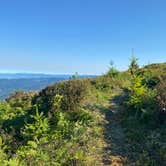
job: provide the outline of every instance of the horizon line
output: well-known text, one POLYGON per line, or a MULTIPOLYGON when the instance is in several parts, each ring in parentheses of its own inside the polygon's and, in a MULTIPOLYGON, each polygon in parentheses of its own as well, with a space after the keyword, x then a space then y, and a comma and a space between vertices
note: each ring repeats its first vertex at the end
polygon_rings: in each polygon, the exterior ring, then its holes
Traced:
MULTIPOLYGON (((71 75, 69 76, 76 74, 74 73, 56 73, 42 72, 35 72, 25 71, 27 72, 21 71, 13 71, 15 72, 11 71, 0 71, 0 74, 31 74, 38 75, 36 74, 47 75, 71 75)), ((101 74, 97 74, 89 73, 83 74, 85 73, 78 73, 77 71, 78 75, 103 75, 101 74)))

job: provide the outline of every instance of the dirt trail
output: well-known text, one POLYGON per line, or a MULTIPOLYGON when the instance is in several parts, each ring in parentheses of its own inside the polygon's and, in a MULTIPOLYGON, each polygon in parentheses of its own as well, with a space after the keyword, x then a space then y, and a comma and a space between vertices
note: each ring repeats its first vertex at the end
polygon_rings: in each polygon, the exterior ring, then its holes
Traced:
POLYGON ((125 152, 124 150, 125 144, 125 138, 123 129, 121 126, 120 121, 121 117, 119 116, 118 111, 120 108, 120 103, 121 103, 123 99, 123 95, 122 91, 119 91, 115 93, 117 94, 113 94, 110 100, 110 104, 104 108, 103 107, 102 111, 105 115, 105 120, 106 120, 105 124, 104 128, 105 126, 104 138, 106 143, 106 147, 104 148, 103 163, 104 166, 123 166, 126 161, 126 156, 124 156, 125 152))

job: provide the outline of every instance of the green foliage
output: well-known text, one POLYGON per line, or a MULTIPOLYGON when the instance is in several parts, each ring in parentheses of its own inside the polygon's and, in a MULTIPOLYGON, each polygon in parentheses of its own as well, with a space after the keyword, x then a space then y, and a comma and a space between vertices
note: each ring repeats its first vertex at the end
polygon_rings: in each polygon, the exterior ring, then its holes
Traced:
POLYGON ((2 163, 7 157, 6 153, 3 151, 5 151, 6 147, 2 139, 2 137, 0 137, 0 163, 2 163))
POLYGON ((132 109, 132 114, 136 115, 134 116, 137 117, 139 113, 140 113, 143 106, 144 99, 144 95, 146 90, 144 86, 142 84, 142 77, 138 76, 133 76, 132 81, 131 79, 131 84, 129 88, 129 102, 128 100, 127 104, 130 108, 131 111, 132 109))
MULTIPOLYGON (((49 104, 52 107, 48 110, 49 114, 38 109, 37 105, 33 104, 32 111, 27 110, 26 107, 23 107, 24 113, 23 112, 24 119, 28 118, 24 123, 20 124, 19 129, 16 133, 12 134, 9 132, 11 138, 7 138, 7 133, 1 131, 2 140, 0 136, 0 162, 7 166, 20 165, 69 165, 73 164, 80 165, 91 165, 96 162, 93 156, 96 151, 94 147, 94 151, 90 148, 97 142, 96 137, 97 133, 97 128, 98 123, 94 119, 96 115, 92 113, 88 110, 82 108, 76 112, 70 111, 72 112, 65 111, 61 109, 61 105, 63 101, 63 96, 56 94, 50 98, 49 104), (93 141, 91 143, 90 137, 93 141), (6 141, 2 141, 3 138, 6 141)), ((19 117, 15 111, 12 118, 4 117, 9 108, 9 113, 11 108, 6 107, 8 103, 4 102, 0 105, 3 111, 2 114, 2 121, 3 125, 9 123, 16 129, 13 125, 13 121, 17 121, 19 117)), ((18 107, 17 105, 13 105, 12 108, 18 107)), ((75 95, 80 95, 76 93, 75 95)), ((5 128, 6 131, 6 125, 5 128)))
POLYGON ((102 75, 104 76, 98 77, 90 81, 91 85, 97 89, 98 90, 107 92, 108 90, 113 88, 115 86, 111 83, 113 82, 112 78, 107 75, 102 75))
POLYGON ((157 94, 158 92, 157 96, 157 100, 156 98, 157 104, 157 108, 159 115, 160 121, 163 122, 166 120, 166 80, 163 80, 158 84, 157 89, 157 94))
POLYGON ((39 108, 43 110, 43 111, 50 110, 51 110, 52 104, 52 99, 55 95, 59 95, 63 96, 60 108, 63 110, 68 111, 78 111, 84 98, 86 94, 87 86, 88 83, 86 81, 82 80, 74 79, 75 80, 71 80, 58 83, 49 87, 48 87, 42 91, 40 93, 38 97, 36 97, 35 102, 37 102, 39 106, 39 108))
POLYGON ((139 166, 145 165, 149 166, 153 165, 158 166, 163 165, 165 162, 165 156, 166 146, 165 142, 166 134, 166 130, 164 125, 161 126, 156 128, 151 128, 148 126, 144 124, 144 125, 134 118, 130 118, 123 120, 122 124, 125 131, 126 140, 125 141, 127 145, 126 146, 127 149, 125 149, 127 154, 132 161, 133 161, 132 165, 141 165, 139 166))
POLYGON ((131 85, 129 89, 130 93, 130 96, 129 105, 133 106, 134 108, 138 110, 142 108, 142 98, 145 92, 145 88, 142 84, 142 78, 139 76, 134 76, 131 81, 131 85))
POLYGON ((11 109, 10 105, 6 102, 4 101, 0 101, 0 127, 4 121, 5 120, 6 120, 10 117, 12 117, 11 112, 9 115, 9 113, 11 109))
POLYGON ((138 70, 139 67, 137 63, 138 60, 139 59, 134 56, 132 56, 130 60, 130 63, 129 70, 131 74, 131 75, 135 75, 138 70))
MULTIPOLYGON (((102 126, 109 120, 115 120, 109 119, 103 115, 101 111, 106 111, 105 115, 110 113, 110 97, 115 96, 113 100, 119 104, 118 108, 115 107, 115 113, 111 112, 112 117, 122 125, 123 138, 126 145, 124 148, 125 155, 132 161, 133 165, 145 165, 149 166, 153 165, 157 166, 163 164, 164 162, 166 148, 165 143, 165 138, 166 134, 165 129, 165 105, 166 97, 165 81, 163 73, 159 76, 158 66, 152 65, 150 70, 145 67, 143 71, 138 72, 137 59, 133 59, 130 68, 131 74, 128 72, 119 72, 118 76, 112 64, 109 74, 91 79, 74 79, 58 83, 50 86, 37 93, 16 92, 5 101, 0 101, 0 165, 9 166, 47 165, 65 166, 74 165, 72 166, 81 165, 102 165, 99 162, 102 150, 106 138, 104 138, 105 129, 111 126, 102 126), (162 123, 158 123, 158 113, 162 119, 162 123), (114 95, 124 90, 121 97, 114 95), (124 105, 122 103, 124 99, 126 101, 124 105), (125 114, 122 114, 122 109, 125 114)), ((116 149, 116 153, 124 153, 117 151, 120 149, 116 149)))
POLYGON ((109 76, 114 78, 118 76, 119 72, 117 70, 114 66, 114 65, 112 61, 110 64, 109 70, 107 74, 109 76))
POLYGON ((144 84, 149 88, 155 88, 156 85, 160 82, 160 78, 154 75, 155 74, 151 71, 149 70, 143 73, 143 84, 144 84))
POLYGON ((130 115, 134 115, 135 117, 136 118, 144 120, 146 123, 151 120, 154 121, 155 117, 155 102, 156 94, 157 96, 156 90, 152 90, 147 88, 142 82, 143 82, 143 77, 136 75, 134 76, 133 76, 131 80, 131 84, 129 90, 129 99, 127 103, 127 104, 129 107, 130 115))
POLYGON ((58 95, 53 96, 51 102, 51 112, 54 112, 60 110, 60 108, 62 101, 63 96, 56 94, 58 95))
POLYGON ((16 154, 17 154, 18 158, 26 164, 33 164, 46 163, 49 165, 69 165, 73 163, 81 164, 86 165, 87 159, 89 156, 90 147, 87 146, 88 137, 87 132, 91 129, 87 126, 91 125, 92 121, 86 122, 93 117, 89 115, 89 111, 83 111, 81 115, 78 114, 75 123, 72 119, 72 121, 68 120, 73 118, 71 117, 69 118, 66 112, 54 112, 54 117, 51 117, 56 120, 56 124, 55 122, 53 127, 53 123, 49 123, 50 129, 44 130, 43 129, 38 132, 35 131, 36 127, 44 126, 40 124, 43 123, 43 119, 41 115, 37 113, 33 116, 35 120, 32 124, 26 125, 23 133, 26 133, 25 136, 33 135, 31 137, 27 137, 28 139, 27 144, 19 148, 16 154), (40 119, 41 123, 37 123, 40 119), (35 136, 40 134, 40 137, 35 136), (31 134, 29 133, 31 130, 31 134))
POLYGON ((123 115, 122 125, 124 129, 126 138, 126 142, 127 146, 126 152, 129 157, 133 162, 131 165, 137 165, 156 166, 165 165, 165 157, 164 155, 166 150, 165 141, 166 136, 165 125, 165 114, 163 110, 165 107, 165 99, 166 101, 165 94, 166 91, 165 86, 165 81, 162 70, 160 71, 159 65, 151 65, 149 66, 137 71, 132 75, 131 79, 131 83, 129 87, 127 87, 128 91, 127 90, 127 95, 125 98, 125 104, 123 105, 125 110, 123 115), (163 122, 159 124, 159 117, 161 122, 163 122))
POLYGON ((31 102, 34 95, 34 93, 32 92, 16 91, 15 93, 11 94, 11 96, 5 100, 9 103, 10 103, 11 107, 17 108, 21 108, 25 110, 26 109, 27 109, 31 108, 31 104, 32 106, 31 102))
POLYGON ((25 127, 22 132, 24 137, 28 140, 33 140, 37 141, 41 138, 46 136, 46 135, 49 130, 49 128, 48 119, 43 116, 43 112, 39 113, 37 106, 36 109, 36 113, 35 115, 31 115, 32 120, 33 118, 33 123, 27 124, 26 123, 25 127))

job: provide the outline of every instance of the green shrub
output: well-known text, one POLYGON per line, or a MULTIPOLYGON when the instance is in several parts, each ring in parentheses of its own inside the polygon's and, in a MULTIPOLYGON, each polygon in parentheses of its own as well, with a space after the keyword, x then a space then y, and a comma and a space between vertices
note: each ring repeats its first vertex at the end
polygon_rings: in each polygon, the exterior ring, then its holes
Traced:
POLYGON ((131 81, 131 84, 129 88, 129 100, 127 104, 128 104, 128 106, 132 108, 136 116, 137 113, 138 114, 142 107, 143 103, 143 99, 145 92, 146 91, 145 86, 142 85, 142 77, 138 76, 134 76, 131 81))
POLYGON ((148 71, 143 72, 142 76, 143 74, 143 84, 144 84, 149 88, 155 88, 155 87, 160 81, 159 74, 158 76, 150 70, 146 70, 148 71))
POLYGON ((47 133, 49 129, 48 119, 43 116, 43 112, 39 113, 37 106, 36 108, 36 113, 35 115, 31 115, 32 120, 33 118, 33 123, 26 124, 23 130, 22 131, 23 136, 27 139, 25 140, 33 140, 37 141, 42 137, 44 137, 47 133))
POLYGON ((156 103, 157 101, 157 108, 159 115, 159 117, 162 123, 163 122, 166 120, 166 79, 164 80, 163 80, 158 84, 157 89, 157 94, 158 92, 156 103))
POLYGON ((157 96, 156 90, 153 90, 149 89, 144 85, 142 83, 143 78, 140 76, 134 76, 131 81, 131 85, 129 89, 129 99, 127 103, 128 107, 129 105, 130 114, 133 115, 137 118, 142 120, 147 123, 149 121, 156 119, 155 112, 155 102, 156 94, 157 96))
POLYGON ((63 96, 61 102, 60 108, 63 110, 68 111, 75 111, 79 110, 84 98, 86 95, 87 88, 88 86, 88 82, 83 80, 74 79, 74 80, 65 81, 63 82, 57 83, 53 85, 48 87, 42 91, 40 93, 35 99, 34 102, 37 103, 40 109, 38 110, 48 111, 52 110, 52 104, 53 98, 57 95, 63 96))
POLYGON ((110 88, 113 88, 112 79, 112 78, 107 75, 106 75, 99 77, 95 78, 90 81, 91 85, 97 89, 98 90, 102 91, 106 91, 110 88))
POLYGON ((109 71, 107 73, 108 76, 114 78, 118 76, 119 72, 118 71, 114 66, 113 62, 110 63, 109 71))
POLYGON ((137 58, 134 56, 133 55, 130 59, 130 64, 129 69, 128 69, 131 75, 135 75, 137 72, 139 68, 139 65, 137 64, 138 58, 137 58))
POLYGON ((11 105, 11 107, 17 108, 15 107, 18 107, 24 109, 24 110, 27 109, 31 108, 32 104, 31 102, 33 97, 35 94, 34 92, 27 92, 21 91, 18 91, 14 92, 14 93, 10 95, 10 97, 5 100, 11 105))
POLYGON ((5 120, 6 120, 10 117, 9 113, 11 110, 11 108, 9 104, 5 101, 0 101, 0 127, 4 121, 5 120))

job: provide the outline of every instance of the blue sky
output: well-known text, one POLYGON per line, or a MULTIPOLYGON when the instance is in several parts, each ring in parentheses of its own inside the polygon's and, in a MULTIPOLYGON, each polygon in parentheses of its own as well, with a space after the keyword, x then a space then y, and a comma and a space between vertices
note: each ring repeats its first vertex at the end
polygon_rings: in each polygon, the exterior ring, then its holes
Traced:
POLYGON ((81 74, 100 74, 107 71, 110 60, 114 61, 115 65, 119 70, 123 70, 127 68, 129 63, 129 59, 131 55, 131 49, 134 48, 135 54, 139 59, 139 64, 141 65, 156 62, 166 62, 166 1, 164 0, 5 0, 0 2, 0 72, 33 72, 56 73, 72 73, 77 72, 81 74))

